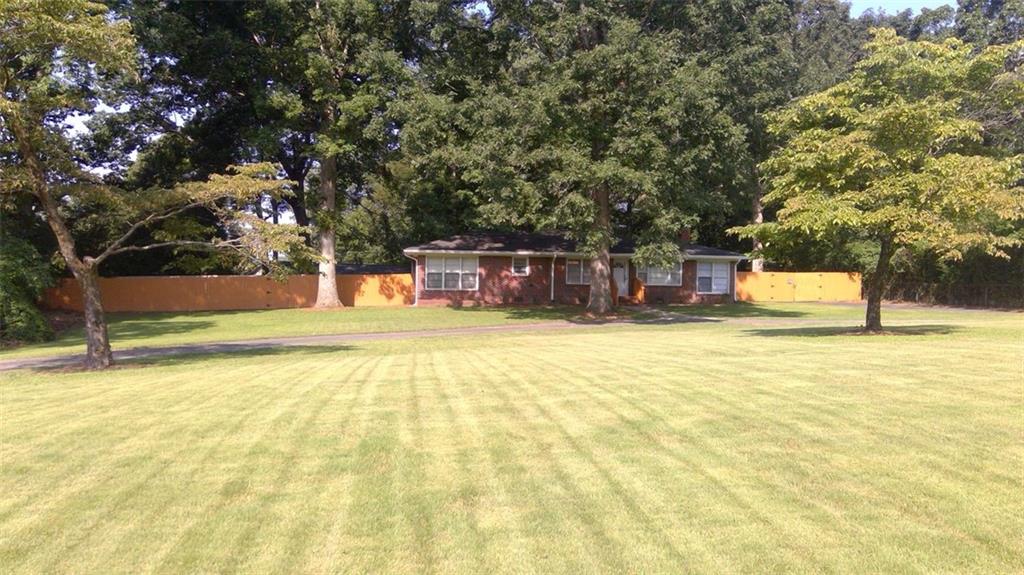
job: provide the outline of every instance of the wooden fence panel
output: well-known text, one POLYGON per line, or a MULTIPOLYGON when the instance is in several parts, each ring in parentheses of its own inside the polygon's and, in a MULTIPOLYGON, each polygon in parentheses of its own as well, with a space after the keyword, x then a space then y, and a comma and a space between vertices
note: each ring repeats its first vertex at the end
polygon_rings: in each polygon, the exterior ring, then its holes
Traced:
MULTIPOLYGON (((316 302, 316 275, 295 275, 280 282, 268 277, 254 276, 161 276, 100 278, 103 305, 106 311, 120 312, 203 311, 272 309, 310 307, 316 302)), ((412 276, 408 274, 353 274, 338 276, 338 292, 343 304, 350 306, 377 306, 410 305, 414 298, 412 276)), ((75 311, 82 311, 82 295, 74 279, 65 278, 54 288, 45 291, 41 304, 45 308, 75 311)))
POLYGON ((834 302, 857 301, 861 300, 861 277, 859 273, 837 272, 737 272, 736 283, 737 299, 741 301, 780 302, 834 302))

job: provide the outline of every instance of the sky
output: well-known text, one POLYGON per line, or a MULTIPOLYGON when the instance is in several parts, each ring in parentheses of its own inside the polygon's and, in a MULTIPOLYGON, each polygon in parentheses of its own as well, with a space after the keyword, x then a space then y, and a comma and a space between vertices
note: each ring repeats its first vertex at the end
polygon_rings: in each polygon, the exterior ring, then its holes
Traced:
POLYGON ((850 0, 851 6, 851 15, 855 17, 859 15, 869 8, 882 8, 888 13, 896 13, 909 8, 917 12, 922 8, 936 8, 945 4, 955 7, 957 0, 850 0))

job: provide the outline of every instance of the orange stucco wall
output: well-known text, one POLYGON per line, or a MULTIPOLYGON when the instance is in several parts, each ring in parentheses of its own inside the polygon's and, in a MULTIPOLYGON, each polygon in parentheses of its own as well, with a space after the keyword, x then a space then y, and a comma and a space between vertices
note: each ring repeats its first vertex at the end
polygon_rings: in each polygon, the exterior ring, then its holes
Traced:
POLYGON ((825 301, 837 302, 850 301, 859 301, 861 297, 861 278, 860 273, 834 272, 736 272, 736 287, 737 299, 741 301, 776 301, 780 302, 825 301))
MULTIPOLYGON (((296 275, 279 282, 267 277, 253 276, 165 276, 100 278, 103 305, 106 311, 199 311, 295 308, 312 306, 316 297, 316 275, 296 275)), ((411 274, 368 274, 364 275, 341 275, 337 276, 339 296, 346 306, 387 306, 412 304, 414 296, 411 274)), ((45 308, 78 311, 82 310, 82 295, 74 279, 64 278, 57 286, 46 291, 41 302, 45 308)))

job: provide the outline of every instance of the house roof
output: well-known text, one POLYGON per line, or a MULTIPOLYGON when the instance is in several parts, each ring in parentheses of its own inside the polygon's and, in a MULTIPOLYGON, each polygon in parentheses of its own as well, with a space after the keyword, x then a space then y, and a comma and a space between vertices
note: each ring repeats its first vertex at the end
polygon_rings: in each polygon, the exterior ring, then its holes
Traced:
MULTIPOLYGON (((569 255, 578 253, 577 243, 561 234, 547 233, 503 232, 478 232, 458 235, 407 248, 403 251, 408 254, 442 253, 513 254, 552 254, 569 255)), ((680 250, 685 258, 746 259, 745 255, 736 252, 690 243, 680 244, 680 250)), ((635 243, 626 239, 618 242, 610 248, 610 253, 614 255, 632 255, 635 251, 635 243)))

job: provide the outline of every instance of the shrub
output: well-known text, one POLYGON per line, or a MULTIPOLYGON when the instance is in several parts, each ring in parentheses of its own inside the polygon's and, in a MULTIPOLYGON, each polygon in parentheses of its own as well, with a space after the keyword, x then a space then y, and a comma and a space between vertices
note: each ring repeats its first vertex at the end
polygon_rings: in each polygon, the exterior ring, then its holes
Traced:
POLYGON ((52 285, 53 277, 49 265, 28 241, 5 234, 0 234, 0 341, 38 342, 52 339, 53 331, 36 304, 44 289, 52 285))

